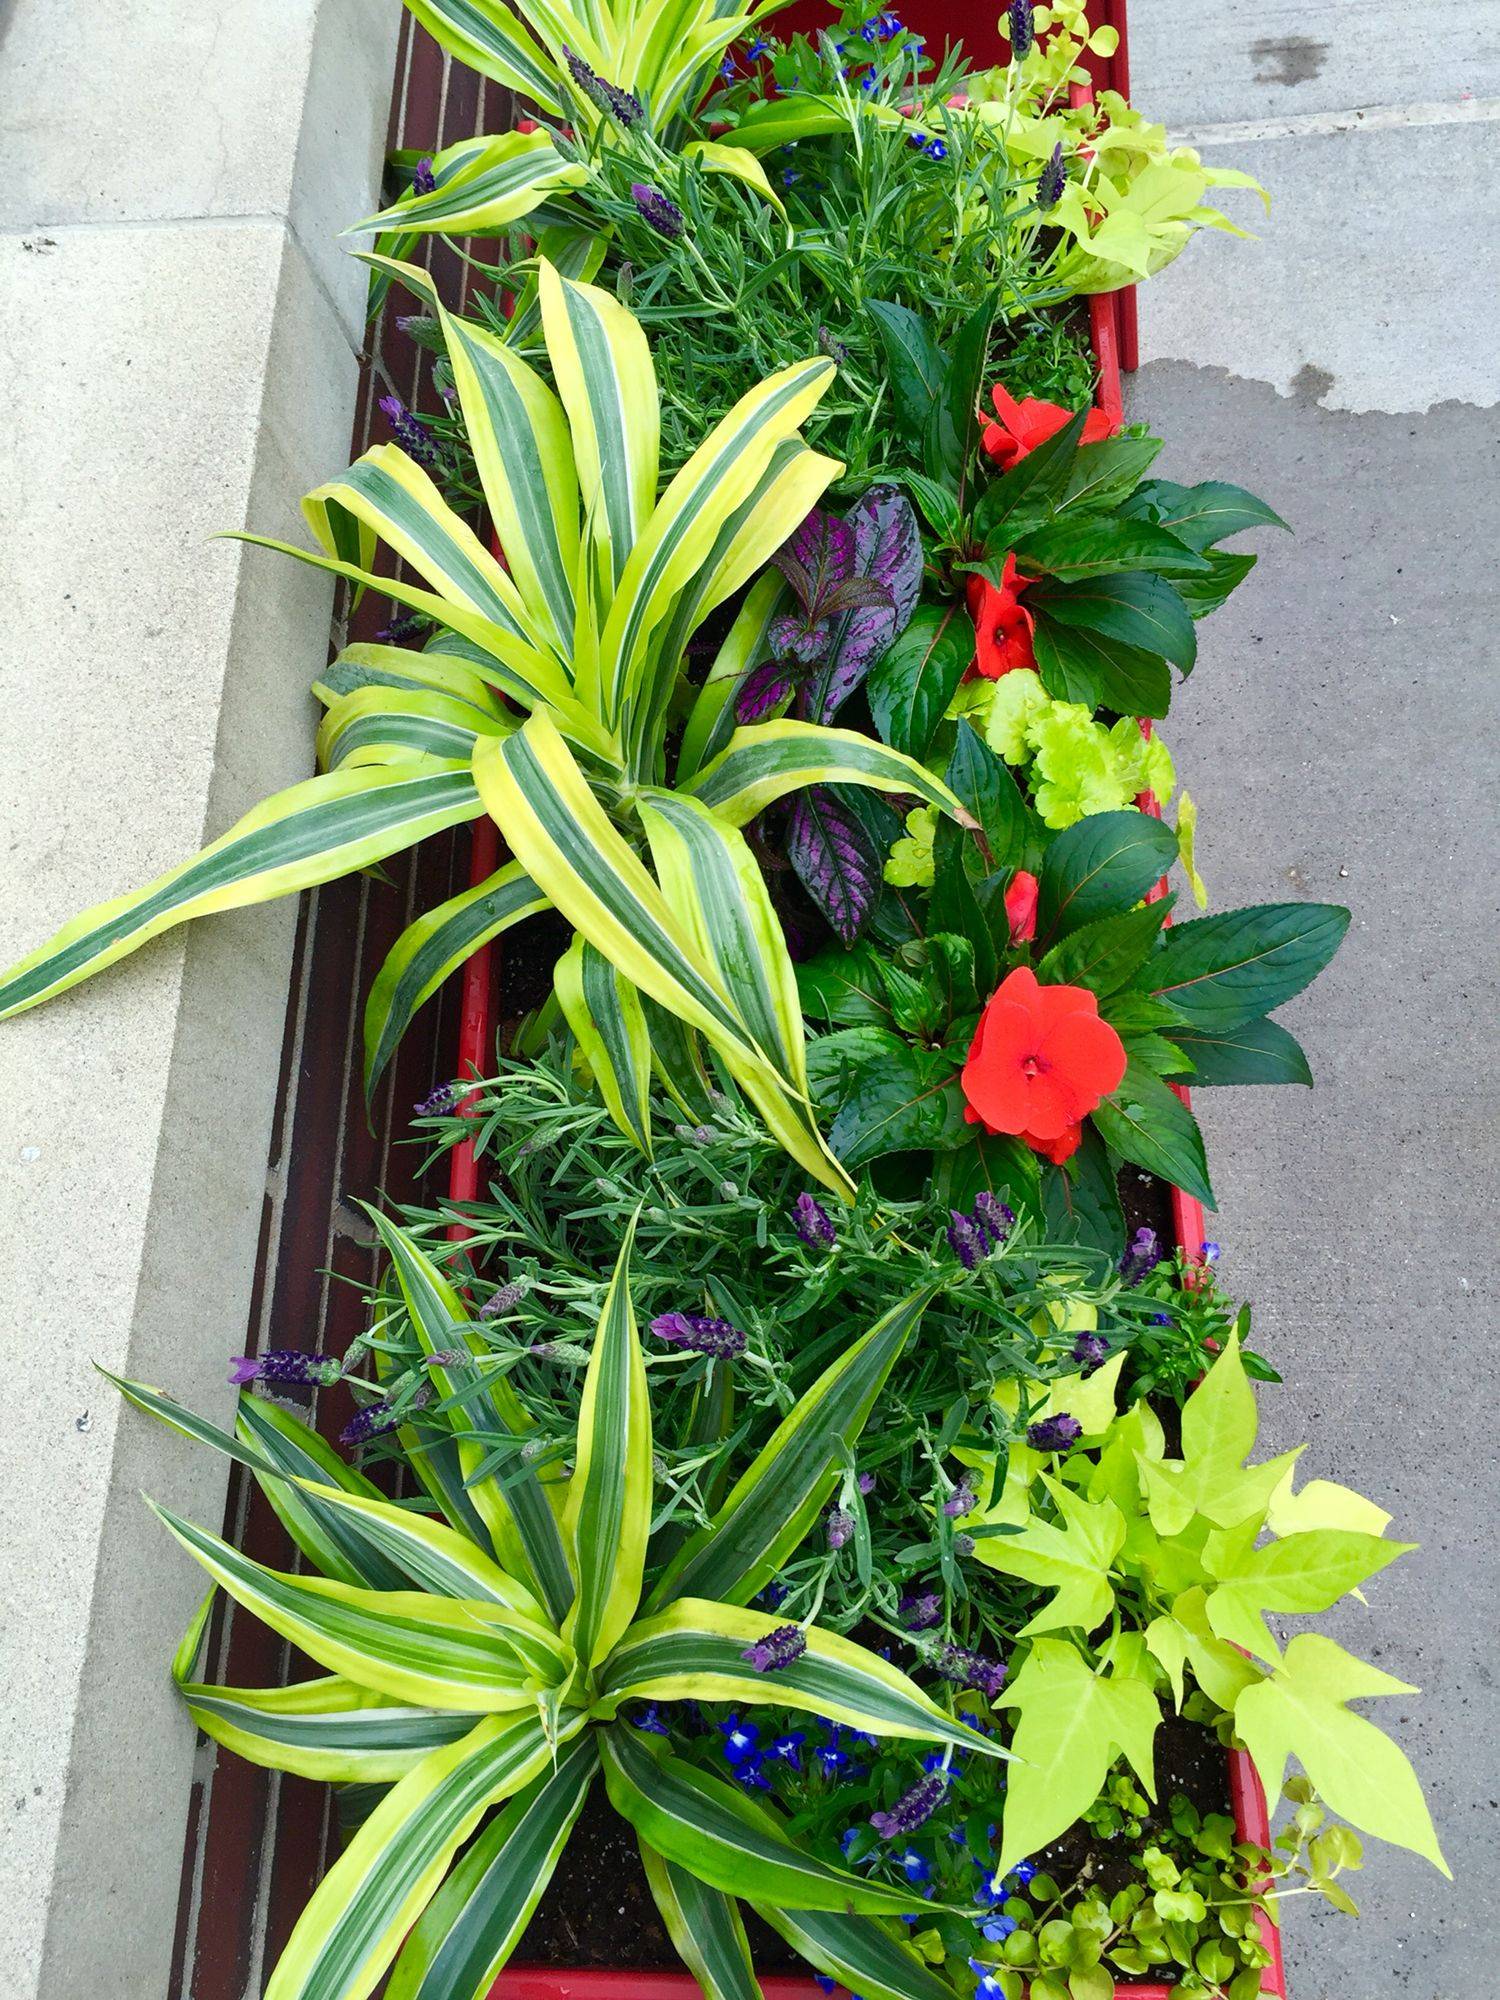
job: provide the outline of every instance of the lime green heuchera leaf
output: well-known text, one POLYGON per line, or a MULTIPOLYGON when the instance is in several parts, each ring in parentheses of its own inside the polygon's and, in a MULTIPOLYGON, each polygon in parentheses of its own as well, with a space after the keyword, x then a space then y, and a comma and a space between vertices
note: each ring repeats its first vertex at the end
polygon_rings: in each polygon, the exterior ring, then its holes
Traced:
POLYGON ((1328 1807, 1365 1831, 1422 1855, 1451 1878, 1417 1779, 1403 1751, 1375 1725, 1347 1708, 1349 1700, 1384 1694, 1411 1694, 1417 1690, 1355 1657, 1322 1634, 1303 1634, 1293 1639, 1274 1674, 1242 1692, 1234 1706, 1235 1728, 1247 1747, 1270 1797, 1278 1796, 1287 1759, 1295 1757, 1328 1807))
POLYGON ((1000 1853, 993 1878, 997 1884, 1017 1863, 1067 1830, 1094 1802, 1112 1766, 1123 1754, 1150 1798, 1155 1796, 1153 1744, 1161 1713, 1156 1693, 1143 1679, 1094 1673, 1070 1644, 1041 1637, 1034 1642, 1025 1663, 994 1704, 1018 1713, 1012 1748, 1017 1760, 1009 1768, 1000 1853))
POLYGON ((906 815, 904 835, 894 842, 884 868, 884 881, 895 887, 931 887, 934 880, 934 844, 938 815, 937 807, 919 805, 906 815))

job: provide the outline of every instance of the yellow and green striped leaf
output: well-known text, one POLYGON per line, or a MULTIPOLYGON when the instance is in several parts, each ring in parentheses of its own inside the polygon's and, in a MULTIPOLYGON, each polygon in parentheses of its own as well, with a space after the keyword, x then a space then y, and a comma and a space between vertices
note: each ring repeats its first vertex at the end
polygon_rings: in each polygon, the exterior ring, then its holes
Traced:
POLYGON ((655 506, 659 463, 660 421, 656 376, 646 336, 636 319, 612 294, 594 286, 571 282, 544 259, 538 266, 539 295, 547 349, 572 434, 572 452, 590 533, 607 552, 605 607, 606 611, 627 561, 655 506))
POLYGON ((560 88, 557 68, 504 0, 404 0, 410 12, 443 48, 470 68, 537 104, 543 110, 561 116, 568 107, 567 93, 560 88))
POLYGON ((346 646, 312 684, 312 692, 326 707, 361 688, 381 687, 404 691, 431 689, 472 705, 487 720, 492 722, 506 715, 486 681, 465 661, 436 644, 421 652, 394 645, 361 642, 346 646))
POLYGON ((640 995, 598 950, 577 936, 554 969, 554 989, 563 1014, 609 1112, 621 1130, 649 1156, 652 1150, 649 1103, 652 1069, 652 1048, 640 995))
POLYGON ((403 1778, 434 1749, 455 1742, 473 1729, 473 1715, 399 1703, 338 1676, 266 1690, 179 1681, 179 1691, 196 1725, 212 1739, 252 1763, 321 1782, 387 1784, 403 1778))
POLYGON ((645 1366, 629 1290, 629 1262, 635 1227, 633 1217, 624 1239, 594 1339, 579 1411, 577 1462, 569 1487, 565 1523, 577 1575, 577 1592, 562 1629, 586 1671, 607 1655, 631 1622, 639 1605, 650 1526, 653 1476, 651 1421, 645 1366))
POLYGON ((731 700, 740 681, 763 658, 770 658, 769 629, 788 595, 786 584, 778 571, 769 570, 749 590, 697 693, 685 725, 677 763, 677 784, 685 789, 698 771, 722 750, 737 726, 731 700))
POLYGON ((364 1084, 368 1099, 416 1012, 474 952, 515 924, 547 908, 548 902, 518 863, 509 861, 491 876, 417 918, 397 939, 372 985, 364 1013, 364 1084))
POLYGON ((336 698, 327 711, 317 734, 316 751, 320 767, 329 770, 421 761, 427 766, 468 762, 479 736, 501 736, 517 726, 517 719, 483 711, 461 698, 433 690, 364 686, 336 698))
POLYGON ((350 1518, 326 1499, 327 1490, 371 1500, 383 1499, 372 1483, 344 1462, 326 1441, 284 1406, 246 1391, 239 1395, 235 1428, 241 1441, 262 1453, 275 1476, 257 1471, 257 1482, 292 1539, 321 1574, 338 1580, 375 1589, 409 1588, 410 1574, 392 1562, 350 1518))
POLYGON ((786 1622, 766 1612, 693 1598, 679 1598, 665 1610, 632 1624, 599 1674, 595 1715, 612 1716, 623 1701, 692 1701, 775 1705, 807 1711, 871 1734, 951 1744, 983 1755, 1004 1756, 998 1745, 943 1711, 905 1674, 867 1648, 813 1625, 802 1630, 807 1649, 795 1660, 771 1674, 759 1674, 745 1661, 745 1651, 786 1622))
POLYGON ((468 770, 409 771, 399 768, 354 769, 309 779, 262 802, 218 840, 147 887, 98 906, 73 919, 41 947, 0 976, 0 1018, 25 1010, 81 982, 170 928, 197 917, 275 899, 367 867, 438 832, 478 816, 483 809, 468 770))
POLYGON ((603 634, 604 657, 617 661, 623 697, 631 701, 645 678, 650 637, 671 612, 674 598, 691 583, 715 545, 724 523, 755 488, 780 443, 792 437, 833 381, 834 367, 828 360, 814 359, 793 364, 760 383, 737 402, 673 478, 638 537, 625 568, 603 634))
POLYGON ((744 1063, 737 1048, 721 1050, 735 1080, 756 1105, 775 1139, 815 1177, 848 1198, 853 1184, 821 1138, 808 1096, 803 1020, 790 956, 758 864, 742 834, 686 795, 644 790, 637 801, 663 895, 702 958, 731 998, 756 1047, 767 1052, 771 1062, 744 1063))
POLYGON ((563 1684, 571 1670, 571 1651, 544 1623, 491 1601, 438 1598, 419 1591, 378 1592, 326 1579, 279 1572, 251 1560, 222 1539, 157 1506, 153 1508, 176 1538, 236 1601, 330 1672, 414 1705, 476 1713, 535 1707, 538 1690, 563 1684))
POLYGON ((755 1903, 756 1913, 818 1971, 870 2000, 956 2000, 955 1990, 939 1970, 929 1965, 910 1944, 879 1919, 839 1913, 783 1909, 768 1903, 755 1903))
MULTIPOLYGON (((556 1516, 535 1472, 515 1467, 502 1475, 479 1473, 490 1443, 506 1434, 520 1438, 533 1427, 531 1417, 502 1374, 483 1369, 476 1383, 470 1373, 432 1364, 429 1372, 442 1397, 462 1402, 455 1438, 469 1496, 481 1517, 506 1568, 532 1583, 554 1619, 562 1619, 572 1599, 573 1584, 556 1516)), ((408 1234, 376 1209, 366 1208, 390 1258, 418 1341, 427 1356, 465 1349, 482 1365, 489 1352, 452 1284, 408 1234)))
POLYGON ((411 1932, 393 1968, 385 1990, 385 2000, 487 2000, 496 1979, 520 1941, 556 1867, 598 1768, 598 1751, 590 1733, 579 1736, 561 1753, 556 1768, 533 1779, 471 1842, 411 1932))
POLYGON ((751 1805, 732 1785, 649 1746, 653 1740, 624 1725, 599 1731, 607 1787, 612 1804, 653 1850, 718 1890, 783 1907, 898 1914, 923 1905, 913 1892, 870 1881, 827 1863, 795 1844, 771 1815, 751 1805))
MULTIPOLYGON (((411 1927, 440 1886, 455 1855, 493 1805, 519 1791, 551 1764, 554 1752, 537 1720, 487 1717, 458 1742, 432 1752, 380 1802, 320 1884, 300 1918, 266 1988, 265 2000, 367 2000, 411 1927)), ((582 1719, 569 1726, 576 1735, 582 1719)))
POLYGON ((744 825, 777 799, 809 785, 824 783, 851 784, 890 793, 914 795, 956 817, 966 817, 961 804, 947 786, 917 761, 860 732, 787 719, 737 728, 717 756, 692 778, 686 789, 734 826, 744 825))
POLYGON ((346 1520, 367 1547, 380 1553, 400 1574, 402 1588, 417 1588, 456 1599, 496 1603, 545 1623, 545 1611, 530 1589, 507 1572, 464 1535, 426 1515, 380 1496, 345 1491, 299 1477, 294 1484, 315 1496, 323 1507, 346 1520))
POLYGON ((932 1285, 898 1303, 829 1366, 793 1407, 729 1494, 709 1525, 696 1532, 683 1546, 652 1593, 648 1608, 654 1611, 683 1596, 743 1605, 764 1587, 803 1540, 827 1501, 841 1469, 906 1341, 938 1287, 932 1285))
POLYGON ((477 746, 473 769, 480 795, 518 860, 556 909, 634 985, 687 1023, 753 1061, 768 1061, 647 870, 609 819, 549 715, 539 712, 509 739, 477 746))
POLYGON ((676 1864, 668 1861, 642 1839, 639 1848, 646 1878, 671 1941, 708 2000, 764 2000, 736 1901, 676 1864))
MULTIPOLYGON (((501 230, 531 213, 550 195, 588 182, 587 166, 561 158, 549 132, 538 130, 528 134, 508 133, 487 139, 481 147, 469 153, 461 169, 441 179, 429 194, 409 194, 389 207, 351 226, 345 234, 397 230, 407 235, 488 233, 501 230)), ((437 159, 432 164, 437 179, 437 159)))

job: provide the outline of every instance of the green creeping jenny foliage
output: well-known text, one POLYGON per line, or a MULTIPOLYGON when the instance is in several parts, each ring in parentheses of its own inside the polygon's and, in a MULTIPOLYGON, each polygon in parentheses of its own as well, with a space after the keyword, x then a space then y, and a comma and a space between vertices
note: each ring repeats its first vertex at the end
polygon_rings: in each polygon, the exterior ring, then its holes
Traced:
POLYGON ((706 1043, 804 1169, 843 1193, 848 1180, 819 1137, 808 1099, 801 1020, 787 947, 741 826, 771 801, 814 782, 905 792, 952 810, 949 790, 914 760, 858 733, 787 720, 739 729, 727 701, 740 655, 759 641, 772 602, 765 584, 752 590, 688 719, 692 750, 668 773, 667 734, 687 690, 682 667, 688 640, 705 618, 749 583, 839 469, 803 444, 798 430, 834 374, 829 360, 798 361, 748 391, 659 494, 659 390, 642 329, 614 297, 542 266, 539 299, 554 388, 490 332, 447 313, 420 270, 391 266, 437 312, 503 564, 444 501, 427 473, 394 444, 377 447, 303 503, 321 552, 247 537, 406 605, 439 628, 427 652, 353 646, 323 674, 322 774, 266 801, 202 854, 142 891, 79 917, 0 980, 0 1016, 38 1004, 190 917, 283 895, 372 865, 434 832, 489 811, 514 857, 488 879, 422 916, 400 937, 368 998, 365 1079, 373 1086, 415 1010, 480 944, 549 904, 578 932, 558 979, 558 998, 622 1124, 648 1146, 645 1106, 653 1064, 684 1101, 702 1092, 706 1043), (420 581, 375 576, 379 541, 420 581))
POLYGON ((1170 1455, 1161 1423, 1145 1401, 1116 1416, 1102 1369, 1073 1401, 1083 1436, 1060 1461, 1029 1446, 1014 1446, 1003 1466, 991 1455, 957 1451, 983 1484, 983 1504, 966 1521, 979 1562, 1050 1593, 1018 1635, 1018 1653, 999 1706, 1011 1713, 1013 1751, 997 1877, 1055 1838, 1091 1807, 1118 1758, 1125 1757, 1148 1795, 1154 1796, 1152 1751, 1163 1691, 1181 1708, 1189 1680, 1208 1697, 1249 1751, 1271 1800, 1278 1798, 1289 1758, 1298 1761, 1326 1806, 1364 1831, 1421 1854, 1448 1873, 1412 1767, 1395 1743, 1346 1704, 1364 1696, 1415 1692, 1318 1633, 1298 1633, 1282 1647, 1266 1623, 1266 1613, 1305 1615, 1325 1611, 1413 1547, 1384 1539, 1389 1516, 1349 1489, 1319 1479, 1294 1489, 1295 1449, 1259 1464, 1247 1463, 1259 1428, 1254 1395, 1233 1336, 1182 1409, 1180 1453, 1170 1455))
MULTIPOLYGON (((276 1691, 205 1685, 194 1674, 211 1595, 179 1650, 174 1675, 194 1720, 212 1737, 260 1764, 334 1782, 389 1786, 314 1894, 269 1982, 266 2000, 364 2000, 389 1968, 392 2000, 484 2000, 541 1896, 589 1790, 601 1775, 611 1804, 634 1828, 665 1923, 692 1967, 716 1966, 712 1991, 747 1996, 757 1989, 737 1905, 743 1898, 817 1967, 889 2000, 951 2000, 950 1990, 881 1920, 912 1910, 914 1897, 820 1860, 796 1840, 781 1817, 671 1755, 625 1718, 628 1703, 693 1700, 788 1706, 873 1733, 1004 1755, 878 1655, 809 1623, 795 1629, 746 1603, 805 1536, 931 1292, 900 1301, 830 1365, 790 1412, 706 1525, 654 1571, 648 1559, 653 1506, 652 1420, 630 1288, 628 1229, 592 1344, 567 1477, 535 1467, 524 1448, 527 1415, 501 1376, 487 1375, 471 1421, 452 1424, 452 1453, 414 1451, 411 1462, 446 1518, 387 1500, 287 1413, 245 1397, 234 1439, 139 1383, 118 1384, 129 1399, 184 1433, 216 1444, 252 1469, 315 1573, 276 1572, 160 1508, 165 1525, 221 1588, 322 1667, 325 1677, 276 1691), (801 1650, 769 1671, 753 1655, 776 1632, 797 1631, 801 1650)), ((464 1302, 411 1238, 376 1219, 438 1389, 451 1395, 456 1355, 476 1350, 464 1302)))

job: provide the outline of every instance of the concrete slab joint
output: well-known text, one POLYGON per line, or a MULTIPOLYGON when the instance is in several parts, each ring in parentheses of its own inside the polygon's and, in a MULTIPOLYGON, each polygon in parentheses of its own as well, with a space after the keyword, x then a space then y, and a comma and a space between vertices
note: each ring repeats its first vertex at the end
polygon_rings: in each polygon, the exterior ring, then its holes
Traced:
MULTIPOLYGON (((9 781, 0 815, 0 961, 18 957, 79 908, 127 890, 219 833, 256 800, 310 770, 308 682, 325 657, 331 604, 327 583, 276 558, 208 538, 243 525, 298 539, 298 497, 346 459, 354 403, 365 281, 335 231, 375 205, 399 13, 393 0, 282 0, 278 6, 202 10, 182 0, 17 0, 0 43, 0 252, 8 307, 0 338, 9 384, 0 491, 28 496, 0 539, 0 589, 9 608, 0 661, 0 729, 9 781)), ((198 1598, 199 1582, 166 1554, 139 1490, 214 1525, 223 1511, 224 1467, 164 1431, 129 1419, 90 1363, 161 1384, 221 1421, 231 1412, 224 1362, 247 1323, 295 916, 289 903, 181 932, 80 991, 0 1029, 0 1314, 10 1366, 0 1437, 0 1751, 8 1792, 0 1837, 0 1997, 73 2000, 95 1992, 152 2000, 166 1993, 194 1735, 172 1699, 164 1665, 198 1598), (47 1523, 45 1540, 21 1539, 20 1523, 47 1523)))

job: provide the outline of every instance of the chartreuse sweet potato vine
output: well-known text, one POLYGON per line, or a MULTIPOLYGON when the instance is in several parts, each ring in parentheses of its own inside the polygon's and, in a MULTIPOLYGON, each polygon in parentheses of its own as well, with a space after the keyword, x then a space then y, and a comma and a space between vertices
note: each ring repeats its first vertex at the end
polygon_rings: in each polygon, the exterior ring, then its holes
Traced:
POLYGON ((391 266, 437 312, 503 564, 445 503, 427 473, 396 445, 378 446, 303 503, 321 553, 249 536, 426 615, 439 629, 427 652, 351 647, 318 686, 328 706, 318 745, 325 773, 267 800, 199 856, 143 890, 80 916, 0 980, 0 1016, 40 1003, 190 917, 277 897, 369 866, 443 828, 491 812, 515 858, 487 880, 421 917, 397 942, 370 995, 365 1032, 367 1083, 377 1078, 414 1011, 479 944, 551 904, 579 933, 559 972, 558 999, 621 1121, 647 1146, 646 1102, 653 1062, 684 1095, 702 1069, 701 1036, 805 1170, 841 1190, 848 1180, 822 1142, 808 1102, 802 1025, 787 948, 741 825, 783 794, 830 779, 955 804, 946 786, 914 760, 859 733, 786 720, 738 729, 727 703, 736 659, 759 641, 770 599, 753 590, 688 721, 692 757, 680 757, 668 790, 667 732, 689 638, 707 615, 749 583, 839 470, 798 436, 834 371, 826 358, 796 362, 745 393, 660 494, 658 385, 644 333, 616 298, 542 267, 541 316, 555 389, 492 334, 445 311, 422 271, 391 266), (381 540, 419 581, 376 577, 372 565, 381 540))
MULTIPOLYGON (((1004 1754, 879 1656, 844 1638, 746 1607, 817 1519, 883 1383, 931 1294, 901 1300, 827 1368, 784 1420, 706 1525, 661 1565, 649 1561, 654 1459, 646 1371, 630 1295, 628 1228, 585 1373, 570 1477, 536 1470, 521 1448, 497 1466, 495 1444, 523 1445, 528 1417, 502 1377, 489 1373, 450 1449, 412 1455, 447 1519, 388 1501, 285 1411, 245 1399, 236 1441, 141 1384, 120 1384, 131 1401, 247 1463, 317 1575, 272 1571, 201 1528, 158 1509, 174 1536, 235 1599, 314 1660, 327 1676, 278 1691, 206 1685, 193 1672, 212 1594, 177 1654, 175 1678, 197 1724, 254 1762, 320 1779, 391 1786, 308 1903, 267 1988, 267 2000, 364 2000, 391 1965, 390 2000, 482 2000, 523 1931, 596 1779, 637 1834, 650 1884, 683 1955, 714 1992, 748 1994, 756 1990, 737 1899, 748 1901, 820 1970, 889 2000, 949 2000, 947 1986, 880 1920, 923 1906, 913 1891, 873 1884, 806 1851, 780 1816, 669 1754, 620 1713, 635 1701, 778 1702, 853 1728, 996 1756, 1004 1754)), ((455 1356, 479 1351, 462 1301, 410 1237, 380 1218, 412 1323, 444 1394, 454 1393, 455 1356)))

